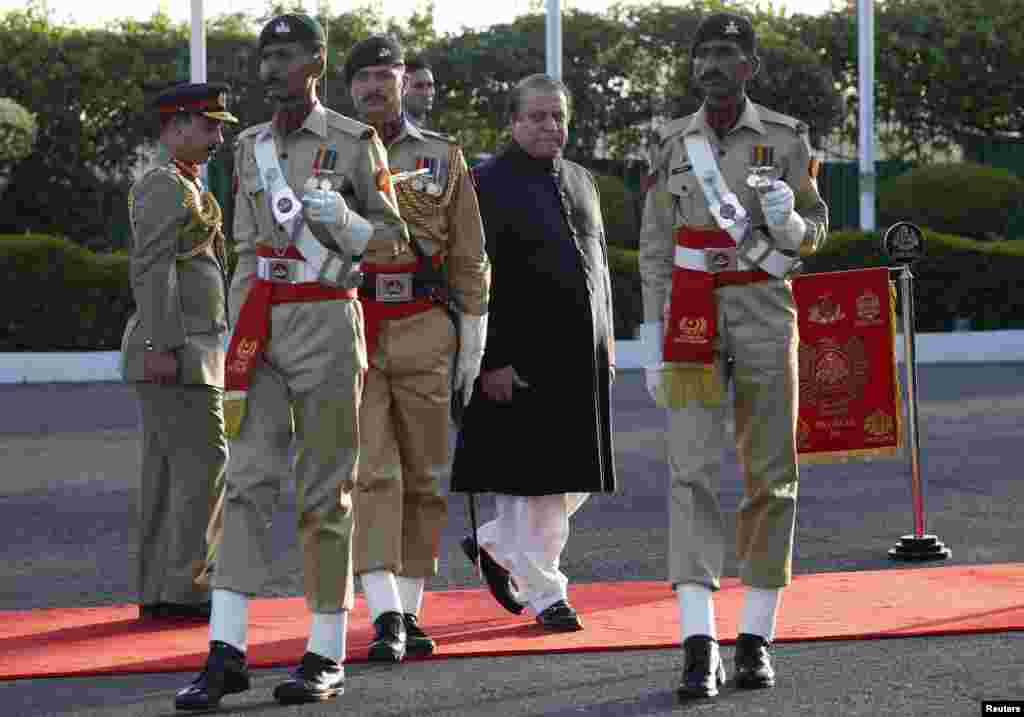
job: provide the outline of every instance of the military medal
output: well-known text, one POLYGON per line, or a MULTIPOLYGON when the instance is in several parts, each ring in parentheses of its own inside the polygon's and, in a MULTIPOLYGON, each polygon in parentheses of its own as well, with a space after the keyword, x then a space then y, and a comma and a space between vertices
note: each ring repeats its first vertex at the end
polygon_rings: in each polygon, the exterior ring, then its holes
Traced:
POLYGON ((762 191, 767 191, 775 181, 781 177, 783 171, 775 165, 775 147, 765 145, 754 145, 751 149, 751 164, 746 182, 749 187, 762 191))

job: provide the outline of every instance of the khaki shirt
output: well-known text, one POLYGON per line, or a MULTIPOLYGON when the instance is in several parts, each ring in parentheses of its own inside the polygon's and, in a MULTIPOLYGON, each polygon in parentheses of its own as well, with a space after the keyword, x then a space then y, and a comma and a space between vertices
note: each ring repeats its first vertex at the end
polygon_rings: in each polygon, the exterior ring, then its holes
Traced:
MULTIPOLYGON (((257 245, 288 246, 284 231, 274 220, 268 197, 254 155, 254 143, 267 131, 273 132, 281 170, 292 190, 301 198, 307 181, 313 174, 317 154, 322 148, 331 151, 334 158, 324 169, 331 169, 333 173, 320 175, 330 179, 332 188, 342 194, 350 209, 361 215, 374 226, 373 243, 394 247, 406 247, 409 241, 408 230, 398 211, 396 197, 387 179, 388 165, 386 153, 375 131, 369 126, 317 104, 301 127, 282 138, 273 123, 261 123, 247 129, 238 136, 235 160, 236 192, 234 223, 234 239, 238 260, 231 287, 230 305, 233 326, 257 272, 257 245)), ((310 224, 313 234, 329 248, 338 250, 333 227, 329 229, 310 224)))
MULTIPOLYGON (((486 314, 489 294, 490 271, 476 191, 461 149, 450 137, 416 126, 404 119, 402 132, 388 147, 388 160, 393 173, 417 170, 417 165, 436 167, 435 173, 399 182, 396 186, 400 212, 423 253, 431 257, 440 252, 446 270, 449 286, 461 311, 475 315, 486 314)), ((368 248, 366 260, 375 264, 396 264, 416 261, 411 246, 395 255, 390 246, 373 238, 368 248)))
POLYGON ((224 359, 223 338, 227 330, 225 298, 226 286, 226 262, 220 208, 212 193, 202 191, 197 181, 185 176, 172 161, 148 171, 131 187, 129 194, 129 212, 132 235, 130 258, 130 279, 137 310, 127 323, 122 343, 122 367, 125 381, 144 381, 143 359, 146 351, 176 351, 180 364, 179 381, 183 384, 224 385, 224 359))
POLYGON ((640 239, 639 263, 642 281, 645 321, 660 321, 668 296, 673 268, 676 230, 682 226, 717 227, 687 153, 684 140, 689 134, 702 133, 707 137, 716 156, 726 185, 736 194, 755 227, 765 222, 757 191, 746 184, 755 144, 774 148, 775 165, 782 170, 782 178, 795 192, 795 208, 807 224, 800 250, 803 255, 813 253, 824 243, 827 234, 828 210, 819 193, 816 181, 817 163, 811 159, 807 125, 793 118, 770 110, 748 100, 744 111, 735 126, 722 139, 708 125, 703 107, 695 114, 669 122, 660 132, 661 142, 653 151, 655 182, 647 193, 640 239))

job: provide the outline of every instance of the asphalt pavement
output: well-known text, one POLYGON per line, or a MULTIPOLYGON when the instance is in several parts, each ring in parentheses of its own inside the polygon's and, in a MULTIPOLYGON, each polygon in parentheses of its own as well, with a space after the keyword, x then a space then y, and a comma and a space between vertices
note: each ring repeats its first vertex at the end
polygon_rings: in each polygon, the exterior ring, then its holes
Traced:
MULTIPOLYGON (((682 666, 680 649, 411 661, 398 666, 348 665, 348 694, 327 704, 283 708, 269 694, 288 669, 257 670, 252 691, 225 699, 223 715, 427 715, 555 717, 698 715, 979 715, 982 699, 1024 699, 1024 631, 1004 634, 779 644, 773 650, 780 681, 774 690, 749 692, 727 689, 714 701, 678 706, 673 695, 682 666)), ((0 610, 133 603, 138 455, 137 413, 131 388, 120 384, 0 385, 0 588, 0 610)), ((927 528, 953 550, 949 563, 982 564, 1020 561, 1024 538, 1024 489, 1020 467, 1024 434, 1024 364, 919 366, 918 381, 927 528)), ((626 372, 618 379, 613 396, 619 494, 593 497, 577 514, 562 565, 572 582, 666 579, 667 513, 662 415, 647 398, 640 372, 626 372)), ((913 528, 907 459, 803 467, 794 568, 796 574, 908 567, 888 560, 886 551, 913 528)), ((191 673, 0 681, 0 715, 102 715, 144 717, 173 714, 173 692, 192 678, 191 673)), ((301 591, 300 562, 294 535, 294 490, 285 490, 274 527, 278 556, 267 595, 298 595, 301 591)), ((478 585, 456 542, 469 531, 465 499, 455 496, 443 539, 440 571, 429 589, 478 585)), ((722 503, 734 510, 741 492, 734 455, 729 456, 722 484, 722 503)), ((726 575, 736 575, 735 555, 729 553, 726 575)), ((486 519, 492 507, 485 498, 480 509, 486 519)), ((731 668, 732 647, 722 650, 731 668)), ((429 612, 421 620, 429 632, 429 612)))

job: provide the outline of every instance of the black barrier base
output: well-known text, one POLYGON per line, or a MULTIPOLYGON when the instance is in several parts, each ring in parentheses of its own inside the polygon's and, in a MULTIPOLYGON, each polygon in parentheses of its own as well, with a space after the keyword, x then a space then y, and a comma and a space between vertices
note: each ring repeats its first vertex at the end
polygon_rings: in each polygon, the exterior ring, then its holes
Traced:
POLYGON ((927 534, 922 536, 906 535, 902 536, 898 544, 888 551, 889 558, 894 560, 909 561, 920 561, 943 560, 951 557, 951 551, 934 535, 927 534))

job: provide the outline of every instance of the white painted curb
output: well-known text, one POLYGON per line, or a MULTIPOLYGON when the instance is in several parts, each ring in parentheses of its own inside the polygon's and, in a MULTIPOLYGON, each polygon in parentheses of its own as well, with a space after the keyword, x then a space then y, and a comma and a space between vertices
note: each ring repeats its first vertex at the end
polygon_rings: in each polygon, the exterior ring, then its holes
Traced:
MULTIPOLYGON (((0 384, 71 382, 105 382, 120 381, 119 351, 101 352, 47 353, 0 353, 0 384)), ((1009 331, 926 333, 917 335, 916 352, 918 364, 960 363, 1024 363, 1024 331, 1009 331)), ((643 365, 640 341, 636 340, 616 341, 617 366, 619 370, 639 369, 643 365)), ((896 344, 898 361, 903 359, 903 337, 898 335, 896 344)))

